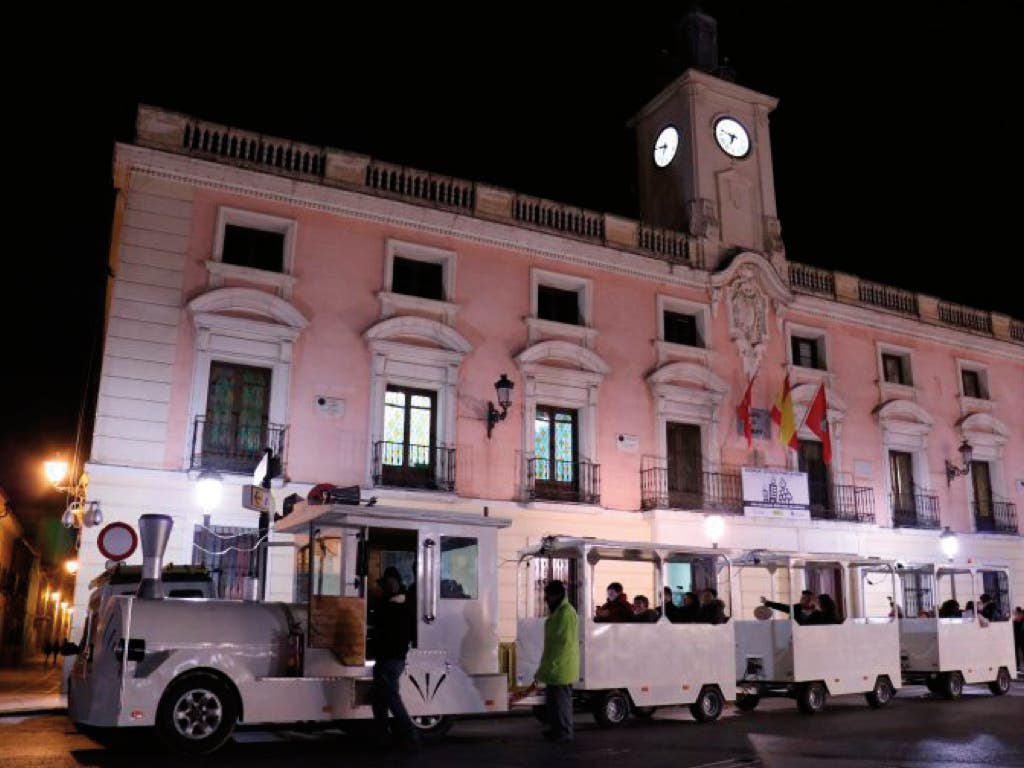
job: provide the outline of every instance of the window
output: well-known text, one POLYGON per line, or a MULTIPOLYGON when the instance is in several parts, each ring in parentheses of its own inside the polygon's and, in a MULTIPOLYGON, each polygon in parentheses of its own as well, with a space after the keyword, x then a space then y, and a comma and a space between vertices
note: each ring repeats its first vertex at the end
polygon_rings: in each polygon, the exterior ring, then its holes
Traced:
POLYGON ((543 284, 538 286, 538 318, 573 325, 580 325, 579 300, 578 291, 558 288, 543 284))
POLYGON ((224 263, 274 272, 284 272, 284 261, 285 235, 283 232, 271 231, 233 224, 225 224, 221 259, 224 263))
POLYGON ((928 574, 917 572, 909 571, 902 574, 903 600, 903 616, 907 618, 917 618, 924 612, 931 612, 934 608, 930 578, 928 574))
POLYGON ((698 320, 696 315, 665 311, 663 315, 664 329, 664 341, 694 347, 703 347, 704 343, 699 331, 698 320))
POLYGON ((894 519, 897 525, 904 523, 913 525, 916 521, 917 515, 915 500, 915 489, 913 475, 913 462, 911 453, 896 451, 890 451, 890 478, 894 519))
POLYGON ((241 473, 252 472, 262 457, 264 449, 276 442, 277 436, 268 421, 271 369, 214 361, 210 366, 205 419, 201 421, 201 440, 196 448, 201 448, 202 467, 241 473))
POLYGON ((980 399, 988 399, 987 385, 986 378, 983 371, 974 369, 962 368, 961 375, 963 391, 963 396, 980 399))
POLYGON ((1007 572, 999 571, 981 571, 983 592, 989 594, 1000 611, 997 620, 1005 620, 1011 615, 1011 609, 1008 578, 1007 572))
POLYGON ((257 551, 258 529, 250 528, 195 525, 194 530, 192 564, 205 566, 213 577, 216 597, 223 599, 242 599, 244 595, 244 578, 257 576, 257 551))
POLYGON ((886 353, 882 353, 882 360, 883 373, 885 382, 909 386, 912 384, 910 368, 910 360, 909 355, 905 355, 886 353))
POLYGON ((479 548, 477 538, 441 536, 440 597, 450 599, 478 599, 478 566, 479 548))
POLYGON ((575 500, 579 492, 577 457, 578 443, 576 411, 538 405, 536 409, 534 432, 534 492, 540 498, 575 500))
POLYGON ((974 500, 974 510, 976 529, 980 531, 989 531, 996 530, 996 523, 994 513, 994 502, 989 463, 985 461, 972 461, 970 473, 974 500))
POLYGON ((434 449, 436 442, 436 392, 388 385, 385 396, 383 442, 379 445, 380 480, 383 484, 417 487, 432 487, 435 480, 435 464, 434 449))
POLYGON ((819 352, 819 340, 797 336, 793 336, 791 340, 792 344, 792 352, 793 364, 801 367, 817 369, 824 369, 823 356, 819 352))
POLYGON ((670 507, 684 509, 701 507, 703 502, 702 485, 702 464, 701 427, 696 425, 667 422, 666 430, 667 483, 670 507))
POLYGON ((440 262, 424 261, 397 256, 393 258, 391 290, 395 293, 441 301, 446 300, 444 288, 444 265, 440 262))
POLYGON ((828 467, 824 461, 822 444, 817 441, 800 440, 798 444, 798 470, 807 473, 808 479, 809 498, 812 516, 818 516, 831 507, 829 500, 829 484, 828 467))

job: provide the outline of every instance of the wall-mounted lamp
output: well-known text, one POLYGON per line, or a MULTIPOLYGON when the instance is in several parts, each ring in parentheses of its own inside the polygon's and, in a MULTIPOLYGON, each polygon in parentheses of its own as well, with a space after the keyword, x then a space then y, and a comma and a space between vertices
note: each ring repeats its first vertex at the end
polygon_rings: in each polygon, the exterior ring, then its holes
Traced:
POLYGON ((951 484, 952 480, 959 476, 966 476, 970 471, 973 452, 972 446, 964 439, 959 448, 959 452, 961 457, 963 466, 958 467, 946 460, 945 467, 947 478, 947 485, 951 484))
POLYGON ((949 562, 952 562, 959 550, 959 541, 957 536, 947 525, 940 536, 940 545, 943 552, 946 556, 949 562))
POLYGON ((199 475, 196 486, 196 499, 201 510, 206 514, 210 514, 219 503, 222 495, 222 477, 218 472, 211 470, 205 470, 199 475))
POLYGON ((68 478, 69 473, 74 471, 62 456, 57 455, 54 459, 44 462, 44 472, 48 480, 56 490, 67 494, 68 505, 62 515, 62 523, 68 528, 76 528, 96 526, 102 523, 103 517, 99 502, 87 500, 89 477, 83 470, 77 480, 68 478))
POLYGON ((725 529, 725 522, 721 515, 708 515, 704 521, 704 530, 706 535, 712 543, 712 548, 717 548, 725 529))
POLYGON ((498 403, 501 408, 500 412, 495 408, 492 402, 488 401, 487 426, 487 435, 490 439, 494 425, 506 418, 511 402, 511 393, 514 385, 503 372, 494 386, 496 391, 498 403))

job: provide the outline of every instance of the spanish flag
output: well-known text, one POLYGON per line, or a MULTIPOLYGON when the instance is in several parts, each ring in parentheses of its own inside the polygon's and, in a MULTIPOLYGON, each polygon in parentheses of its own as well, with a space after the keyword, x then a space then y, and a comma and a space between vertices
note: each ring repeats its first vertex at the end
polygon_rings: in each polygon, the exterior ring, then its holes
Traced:
POLYGON ((773 407, 771 413, 771 420, 778 426, 780 443, 796 450, 798 446, 797 429, 788 373, 784 380, 783 388, 776 403, 773 407))

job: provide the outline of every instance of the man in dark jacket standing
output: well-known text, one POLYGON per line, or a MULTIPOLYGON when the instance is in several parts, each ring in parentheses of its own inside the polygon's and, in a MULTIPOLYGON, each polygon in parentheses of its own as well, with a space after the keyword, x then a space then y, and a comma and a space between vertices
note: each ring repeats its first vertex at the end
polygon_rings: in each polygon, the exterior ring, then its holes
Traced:
POLYGON ((394 717, 397 738, 405 746, 415 748, 418 744, 418 736, 414 725, 400 697, 399 682, 405 668, 407 654, 413 635, 414 614, 405 601, 405 595, 400 593, 400 584, 394 576, 388 576, 379 580, 378 584, 382 590, 382 595, 376 608, 374 629, 375 647, 375 659, 371 697, 373 714, 378 736, 382 741, 386 739, 389 709, 394 717))

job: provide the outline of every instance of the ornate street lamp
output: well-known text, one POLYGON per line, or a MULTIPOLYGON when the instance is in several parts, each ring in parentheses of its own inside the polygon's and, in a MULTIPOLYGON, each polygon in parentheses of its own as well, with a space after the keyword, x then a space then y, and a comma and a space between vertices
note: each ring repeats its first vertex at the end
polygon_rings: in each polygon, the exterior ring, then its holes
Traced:
POLYGON ((958 449, 962 460, 962 467, 958 467, 946 460, 945 467, 947 478, 947 485, 951 484, 952 480, 959 476, 966 476, 970 471, 973 452, 972 447, 965 438, 958 449))
POLYGON ((83 470, 77 480, 69 480, 68 475, 74 468, 59 454, 52 459, 44 462, 44 474, 55 490, 67 494, 68 504, 61 518, 63 525, 68 528, 77 528, 94 526, 102 523, 103 515, 98 501, 87 501, 89 477, 83 470))
POLYGON ((495 408, 492 402, 488 401, 487 426, 487 435, 490 439, 493 428, 498 422, 502 421, 506 418, 511 402, 511 394, 514 384, 507 378, 506 374, 503 373, 495 384, 495 388, 497 395, 498 403, 501 408, 500 412, 495 408))

